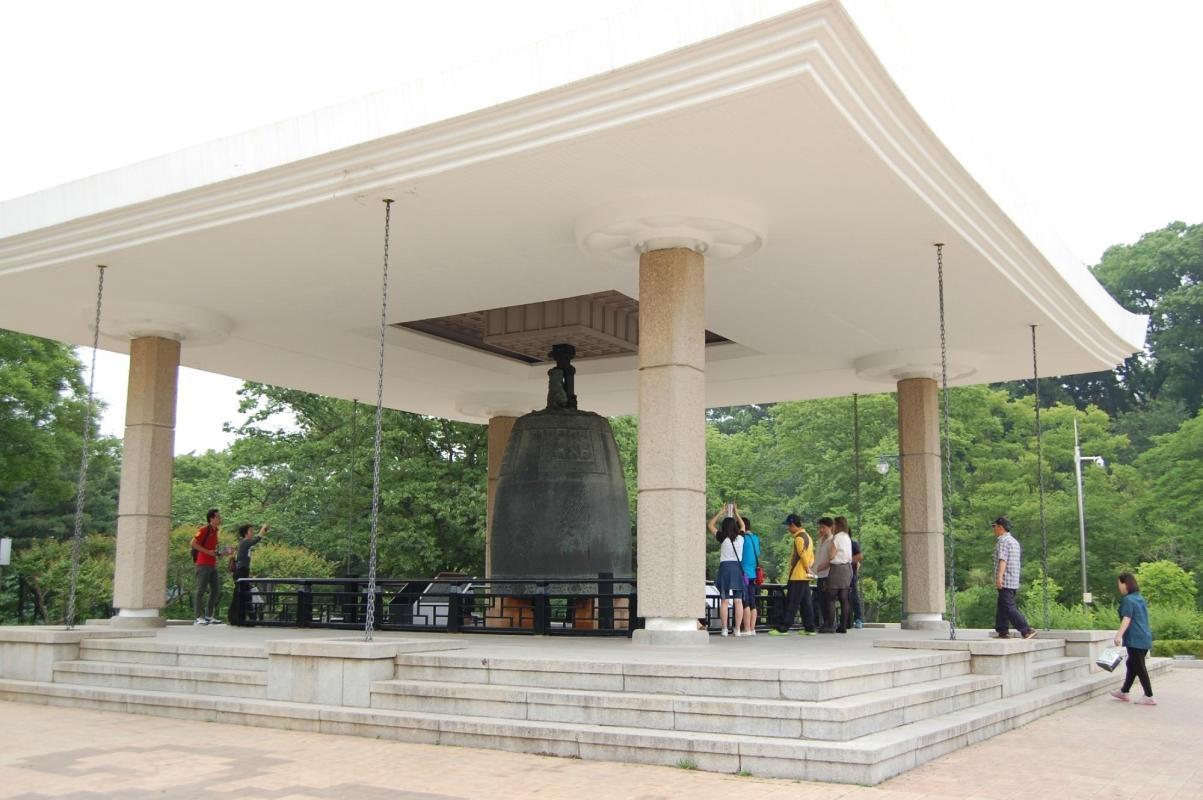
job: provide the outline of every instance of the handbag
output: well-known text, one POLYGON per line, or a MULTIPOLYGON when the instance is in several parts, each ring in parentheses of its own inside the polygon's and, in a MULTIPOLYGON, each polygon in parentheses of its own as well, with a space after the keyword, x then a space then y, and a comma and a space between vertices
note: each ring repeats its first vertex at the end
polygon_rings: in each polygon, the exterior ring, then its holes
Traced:
POLYGON ((1104 649, 1096 661, 1096 665, 1109 672, 1113 671, 1123 660, 1124 653, 1122 648, 1112 646, 1104 649))

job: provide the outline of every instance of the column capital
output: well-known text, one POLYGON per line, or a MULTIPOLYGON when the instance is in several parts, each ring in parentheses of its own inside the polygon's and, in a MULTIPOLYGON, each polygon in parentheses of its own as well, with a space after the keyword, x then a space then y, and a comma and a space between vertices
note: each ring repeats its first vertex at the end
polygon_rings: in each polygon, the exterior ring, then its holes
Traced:
MULTIPOLYGON (((129 302, 115 301, 105 303, 100 333, 103 338, 112 342, 125 342, 142 338, 158 338, 187 342, 190 347, 216 344, 226 339, 234 326, 226 316, 205 308, 153 302, 129 302)), ((94 308, 89 311, 89 331, 93 328, 94 308)))
MULTIPOLYGON (((922 349, 892 350, 861 357, 852 362, 858 378, 875 382, 892 383, 907 379, 924 378, 940 381, 942 376, 940 352, 937 348, 922 349)), ((976 364, 985 359, 979 354, 962 350, 948 351, 948 381, 962 380, 977 373, 976 364)))
POLYGON ((598 260, 631 265, 641 253, 662 249, 685 248, 705 255, 708 261, 732 260, 752 255, 763 246, 767 238, 764 216, 759 210, 739 200, 690 194, 667 194, 658 196, 634 198, 601 206, 582 215, 574 226, 578 247, 588 256, 598 260))

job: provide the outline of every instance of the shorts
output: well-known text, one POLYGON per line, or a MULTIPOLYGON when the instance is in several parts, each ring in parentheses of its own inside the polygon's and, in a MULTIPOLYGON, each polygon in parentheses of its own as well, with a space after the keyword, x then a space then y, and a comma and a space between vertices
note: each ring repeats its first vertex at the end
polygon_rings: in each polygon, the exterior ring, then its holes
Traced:
POLYGON ((717 580, 715 584, 721 599, 739 599, 742 603, 745 593, 745 581, 742 567, 737 561, 726 561, 720 563, 717 580))
POLYGON ((748 579, 745 575, 746 587, 744 600, 745 606, 754 606, 756 602, 759 588, 761 588, 755 584, 755 578, 748 579))

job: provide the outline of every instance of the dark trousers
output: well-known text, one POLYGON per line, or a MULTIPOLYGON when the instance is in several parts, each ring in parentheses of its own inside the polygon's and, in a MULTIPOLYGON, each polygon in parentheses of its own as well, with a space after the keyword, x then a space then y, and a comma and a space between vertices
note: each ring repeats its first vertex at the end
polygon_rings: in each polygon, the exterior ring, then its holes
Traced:
POLYGON ((244 624, 245 619, 249 619, 251 615, 250 590, 249 582, 238 579, 249 578, 249 566, 246 567, 237 567, 234 575, 235 579, 234 591, 229 608, 228 617, 230 625, 239 625, 244 624))
POLYGON ((814 615, 819 628, 825 629, 832 627, 832 620, 827 616, 826 592, 828 579, 824 577, 817 578, 817 595, 814 599, 815 610, 814 615))
POLYGON ((828 587, 824 593, 826 610, 825 616, 827 621, 826 628, 845 632, 852 624, 852 610, 850 600, 850 588, 844 588, 836 589, 828 587), (835 605, 838 599, 840 606, 840 616, 836 618, 835 605))
POLYGON ((195 572, 197 582, 194 600, 194 610, 196 618, 210 618, 214 616, 220 599, 221 589, 221 579, 216 566, 212 565, 196 565, 195 572), (206 591, 208 595, 208 602, 207 607, 204 602, 206 591))
POLYGON ((995 630, 1000 635, 1008 635, 1009 627, 1013 627, 1022 634, 1026 634, 1031 629, 1026 619, 1015 603, 1016 589, 1003 588, 998 590, 995 630))
POLYGON ((787 633, 800 610, 802 612, 804 628, 809 631, 815 631, 814 613, 809 582, 804 580, 789 580, 787 586, 786 607, 777 624, 777 630, 787 633))
POLYGON ((858 587, 858 572, 854 571, 850 589, 850 593, 852 606, 853 614, 855 620, 863 620, 864 618, 862 602, 858 587))
POLYGON ((1139 681, 1146 697, 1153 697, 1151 681, 1146 668, 1145 659, 1148 653, 1147 649, 1127 647, 1126 676, 1122 688, 1123 693, 1128 692, 1137 678, 1139 681))

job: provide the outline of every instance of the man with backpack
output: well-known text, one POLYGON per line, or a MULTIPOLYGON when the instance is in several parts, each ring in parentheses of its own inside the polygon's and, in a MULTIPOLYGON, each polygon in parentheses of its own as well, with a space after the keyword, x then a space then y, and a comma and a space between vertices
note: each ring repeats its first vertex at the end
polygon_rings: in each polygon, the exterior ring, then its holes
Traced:
POLYGON ((200 528, 190 543, 197 582, 194 599, 194 625, 218 625, 222 624, 215 616, 221 592, 221 578, 216 566, 219 548, 219 531, 222 520, 218 508, 208 509, 206 525, 200 528), (208 592, 207 607, 203 602, 208 592))

